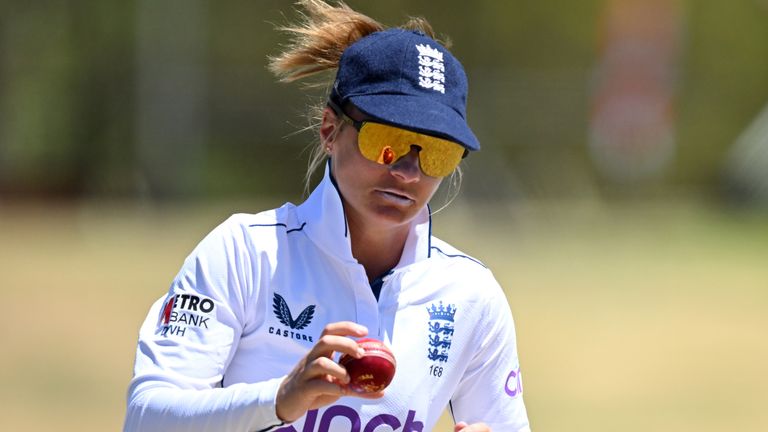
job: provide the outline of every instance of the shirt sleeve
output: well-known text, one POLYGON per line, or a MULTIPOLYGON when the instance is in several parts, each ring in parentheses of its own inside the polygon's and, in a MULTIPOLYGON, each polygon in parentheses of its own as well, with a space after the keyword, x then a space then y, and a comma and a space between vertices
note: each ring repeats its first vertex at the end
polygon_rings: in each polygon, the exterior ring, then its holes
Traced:
POLYGON ((155 302, 140 330, 133 377, 128 390, 128 405, 123 431, 266 431, 283 424, 276 415, 275 402, 276 394, 283 377, 252 384, 238 384, 223 388, 221 384, 227 367, 237 348, 246 320, 245 304, 253 295, 253 262, 249 256, 241 228, 230 219, 210 233, 189 256, 171 286, 168 295, 155 302))
POLYGON ((479 345, 463 376, 451 401, 450 408, 456 421, 464 421, 468 423, 484 422, 490 426, 492 430, 515 432, 531 432, 522 394, 523 390, 519 358, 517 353, 515 327, 508 302, 498 284, 493 280, 494 291, 487 300, 484 313, 476 329, 478 335, 482 335, 479 339, 479 345))

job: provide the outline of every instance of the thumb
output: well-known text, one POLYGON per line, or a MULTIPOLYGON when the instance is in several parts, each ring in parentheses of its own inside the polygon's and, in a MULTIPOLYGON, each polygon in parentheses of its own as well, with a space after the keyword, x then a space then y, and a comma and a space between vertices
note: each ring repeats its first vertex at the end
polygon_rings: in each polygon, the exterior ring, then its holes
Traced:
POLYGON ((463 429, 467 427, 469 425, 465 422, 460 422, 456 424, 454 428, 454 432, 459 432, 463 429))

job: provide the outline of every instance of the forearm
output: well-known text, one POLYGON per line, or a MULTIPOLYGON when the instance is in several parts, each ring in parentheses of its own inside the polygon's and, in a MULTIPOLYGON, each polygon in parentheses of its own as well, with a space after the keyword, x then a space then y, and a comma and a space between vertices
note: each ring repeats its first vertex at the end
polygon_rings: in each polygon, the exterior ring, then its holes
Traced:
POLYGON ((282 378, 254 384, 237 384, 229 387, 197 390, 145 383, 132 386, 130 390, 124 431, 160 432, 185 431, 238 431, 246 432, 268 430, 282 423, 275 414, 275 396, 282 378))

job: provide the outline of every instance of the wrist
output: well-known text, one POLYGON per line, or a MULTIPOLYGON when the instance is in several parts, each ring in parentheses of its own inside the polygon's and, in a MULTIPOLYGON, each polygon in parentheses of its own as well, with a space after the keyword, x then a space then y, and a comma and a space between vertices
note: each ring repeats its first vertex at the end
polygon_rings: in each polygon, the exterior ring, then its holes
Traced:
POLYGON ((277 419, 285 423, 291 423, 297 420, 300 416, 290 410, 290 403, 286 399, 288 392, 286 388, 287 380, 287 376, 284 376, 280 383, 275 396, 275 414, 277 419))

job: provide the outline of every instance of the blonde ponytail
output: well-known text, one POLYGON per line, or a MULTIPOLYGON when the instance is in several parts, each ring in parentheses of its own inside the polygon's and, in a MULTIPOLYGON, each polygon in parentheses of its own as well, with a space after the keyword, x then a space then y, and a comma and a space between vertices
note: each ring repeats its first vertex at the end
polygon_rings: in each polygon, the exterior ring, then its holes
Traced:
POLYGON ((293 38, 283 53, 269 59, 269 68, 282 82, 292 82, 328 70, 337 68, 342 54, 346 48, 358 40, 370 34, 385 29, 383 25, 369 17, 353 10, 341 1, 335 7, 321 0, 299 0, 295 3, 305 11, 298 25, 282 27, 281 30, 291 33, 293 38))

